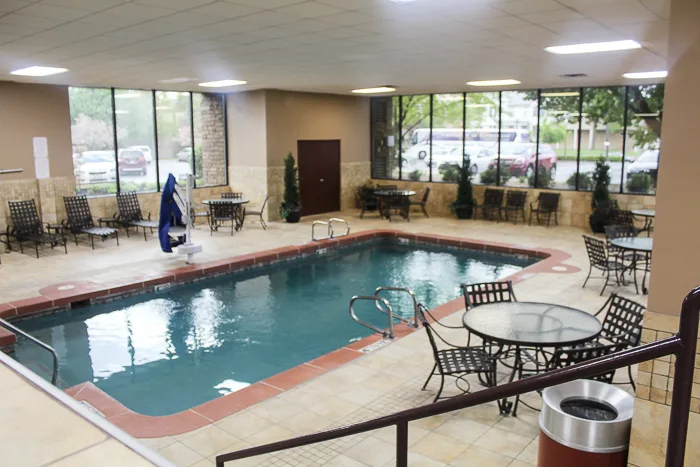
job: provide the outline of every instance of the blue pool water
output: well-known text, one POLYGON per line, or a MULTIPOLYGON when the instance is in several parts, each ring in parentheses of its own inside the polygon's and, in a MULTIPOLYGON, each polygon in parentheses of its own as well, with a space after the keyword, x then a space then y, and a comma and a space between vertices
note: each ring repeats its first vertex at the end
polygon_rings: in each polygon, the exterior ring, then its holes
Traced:
MULTIPOLYGON (((313 257, 174 287, 162 292, 144 294, 21 322, 20 327, 54 347, 59 354, 61 386, 66 387, 90 381, 134 411, 149 415, 164 415, 178 412, 231 392, 337 349, 372 333, 349 318, 348 301, 354 295, 371 295, 377 286, 406 286, 414 290, 420 302, 433 307, 460 296, 459 283, 490 281, 512 274, 535 261, 479 252, 379 243, 332 252, 327 256, 313 257)), ((35 346, 23 341, 16 346, 15 358, 37 372, 46 376, 51 360, 35 346)), ((361 318, 386 328, 386 321, 368 301, 356 307, 361 318)), ((394 307, 407 317, 413 312, 405 297, 387 295, 394 307)))

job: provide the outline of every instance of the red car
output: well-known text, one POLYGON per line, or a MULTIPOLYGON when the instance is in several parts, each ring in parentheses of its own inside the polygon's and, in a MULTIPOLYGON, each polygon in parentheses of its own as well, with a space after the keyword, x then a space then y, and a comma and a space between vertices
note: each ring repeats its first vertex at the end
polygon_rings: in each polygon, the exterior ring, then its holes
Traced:
POLYGON ((136 173, 140 175, 147 175, 147 162, 144 154, 140 150, 134 149, 125 149, 118 154, 119 171, 120 175, 127 174, 136 173))
MULTIPOLYGON (((506 169, 512 176, 531 176, 534 172, 537 159, 536 153, 537 147, 536 143, 501 143, 500 159, 502 170, 506 169)), ((548 144, 539 144, 539 166, 545 168, 553 178, 556 171, 557 160, 557 156, 552 147, 548 144)), ((495 161, 490 164, 495 168, 495 161)))

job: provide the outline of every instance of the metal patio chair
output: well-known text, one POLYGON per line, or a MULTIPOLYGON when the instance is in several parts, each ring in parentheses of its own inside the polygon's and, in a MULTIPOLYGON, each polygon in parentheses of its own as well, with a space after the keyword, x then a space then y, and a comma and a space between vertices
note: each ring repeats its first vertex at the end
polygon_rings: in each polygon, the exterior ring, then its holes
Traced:
POLYGON ((535 213, 538 224, 540 223, 540 215, 545 216, 546 222, 546 226, 549 227, 551 220, 552 214, 554 215, 555 225, 558 225, 558 206, 560 197, 560 193, 555 193, 541 192, 538 197, 536 203, 531 203, 530 208, 529 225, 531 225, 533 215, 535 213))
POLYGON ((221 199, 241 199, 243 195, 241 192, 225 192, 221 193, 221 199))
POLYGON ((505 190, 487 188, 484 193, 484 198, 482 204, 476 204, 474 207, 474 218, 477 219, 479 210, 482 212, 483 219, 487 219, 492 220, 494 211, 498 214, 497 220, 501 220, 502 216, 503 202, 505 190))
POLYGON ((141 210, 139 201, 136 192, 124 192, 116 195, 119 212, 118 219, 119 223, 124 227, 129 238, 129 227, 136 227, 136 229, 142 228, 145 242, 147 240, 146 231, 148 228, 152 234, 154 229, 158 229, 158 222, 150 220, 151 216, 149 212, 147 218, 144 218, 141 210))
POLYGON ((231 236, 234 232, 234 229, 238 231, 238 219, 233 205, 222 201, 212 200, 209 203, 209 217, 210 235, 226 223, 230 221, 231 229, 231 236))
POLYGON ((244 208, 243 211, 246 217, 250 215, 258 216, 260 223, 264 230, 266 230, 266 224, 263 218, 264 211, 269 197, 270 196, 266 195, 260 209, 250 208, 244 208))
POLYGON ((381 218, 382 214, 379 204, 378 197, 374 193, 375 190, 371 190, 371 192, 369 191, 364 195, 360 197, 360 201, 361 209, 359 217, 362 219, 366 211, 377 211, 381 218))
MULTIPOLYGON (((626 345, 619 343, 604 345, 594 342, 586 345, 569 348, 556 348, 546 370, 550 371, 571 366, 583 362, 624 350, 626 345)), ((608 372, 593 376, 590 379, 607 383, 612 385, 615 373, 615 369, 608 372)))
POLYGON ((518 214, 522 215, 523 222, 527 221, 526 220, 525 208, 528 194, 526 191, 516 190, 509 190, 506 195, 506 202, 503 208, 506 221, 509 221, 509 213, 513 213, 514 224, 517 224, 518 214))
POLYGON ((637 236, 641 230, 634 225, 634 217, 631 211, 627 210, 623 210, 616 208, 612 210, 610 219, 611 225, 622 226, 627 227, 633 234, 628 236, 637 236))
POLYGON ((118 230, 111 227, 99 227, 95 225, 90 209, 87 197, 85 195, 79 196, 64 197, 64 202, 68 219, 62 222, 65 228, 73 234, 76 245, 78 245, 78 234, 85 234, 89 236, 92 248, 94 251, 94 237, 99 236, 103 242, 105 238, 112 236, 116 238, 117 245, 119 245, 118 230))
POLYGON ((428 213, 427 212, 426 207, 429 196, 431 190, 429 187, 425 189, 422 199, 419 201, 409 201, 409 205, 412 206, 419 206, 421 209, 426 218, 430 217, 428 213))
MULTIPOLYGON (((512 281, 496 281, 492 282, 478 283, 460 285, 465 302, 465 308, 467 311, 481 305, 492 303, 513 302, 517 301, 512 285, 512 281)), ((471 333, 469 333, 467 345, 470 345, 471 337, 471 333)))
POLYGON ((29 200, 15 201, 8 201, 12 223, 12 227, 8 231, 8 248, 11 249, 9 238, 11 235, 19 243, 20 249, 20 253, 23 253, 23 242, 30 242, 35 244, 36 258, 39 258, 39 245, 46 244, 50 245, 52 249, 56 246, 63 245, 65 253, 67 254, 67 242, 65 237, 63 236, 61 227, 48 224, 43 224, 39 216, 34 199, 29 200), (57 233, 49 233, 52 229, 57 233))
POLYGON ((626 268, 625 264, 617 257, 610 254, 607 248, 606 242, 596 238, 585 235, 583 235, 589 260, 589 271, 582 287, 585 287, 594 269, 602 271, 605 279, 605 282, 600 294, 602 296, 610 280, 610 275, 612 271, 615 275, 616 284, 620 285, 620 272, 624 272, 626 268))

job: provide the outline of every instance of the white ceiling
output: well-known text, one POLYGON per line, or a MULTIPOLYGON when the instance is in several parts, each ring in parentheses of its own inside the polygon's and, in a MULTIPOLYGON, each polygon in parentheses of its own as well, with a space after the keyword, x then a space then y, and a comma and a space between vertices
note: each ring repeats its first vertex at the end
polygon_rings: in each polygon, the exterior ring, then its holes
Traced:
POLYGON ((408 4, 385 0, 31 0, 0 0, 0 80, 8 80, 78 85, 197 90, 197 82, 224 79, 246 79, 250 84, 240 89, 274 88, 318 92, 345 93, 354 88, 393 84, 403 93, 463 91, 467 80, 515 78, 523 82, 522 87, 573 86, 623 83, 622 72, 665 70, 670 0, 417 0, 408 4), (641 50, 585 55, 555 56, 542 50, 547 46, 634 38, 645 46, 641 50), (22 78, 9 75, 9 71, 31 65, 69 67, 69 73, 43 78, 22 78), (590 76, 574 80, 561 78, 561 73, 582 73, 590 76), (161 81, 188 77, 191 81, 177 85, 161 81))

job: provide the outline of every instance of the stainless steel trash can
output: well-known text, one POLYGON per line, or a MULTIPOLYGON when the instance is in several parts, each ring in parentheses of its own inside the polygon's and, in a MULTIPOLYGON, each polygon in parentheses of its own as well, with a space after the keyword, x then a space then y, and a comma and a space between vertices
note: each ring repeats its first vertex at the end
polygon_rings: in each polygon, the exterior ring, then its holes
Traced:
POLYGON ((579 380, 545 389, 542 395, 542 409, 540 415, 540 427, 538 467, 626 467, 634 402, 634 397, 621 389, 612 385, 590 380, 579 380))

